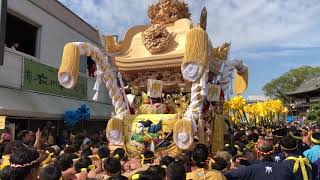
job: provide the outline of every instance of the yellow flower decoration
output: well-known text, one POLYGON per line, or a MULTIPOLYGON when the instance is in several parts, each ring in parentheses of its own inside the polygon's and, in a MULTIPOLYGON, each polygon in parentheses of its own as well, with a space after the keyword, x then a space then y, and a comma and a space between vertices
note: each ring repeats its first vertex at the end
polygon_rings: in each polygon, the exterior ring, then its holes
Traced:
POLYGON ((223 112, 224 114, 228 114, 228 113, 230 109, 230 105, 229 101, 225 101, 223 105, 223 112))
POLYGON ((283 113, 288 113, 288 111, 289 111, 287 107, 283 107, 282 112, 283 113))
POLYGON ((230 109, 237 111, 238 110, 242 110, 244 107, 246 103, 245 99, 241 96, 237 96, 233 97, 230 101, 230 109))
POLYGON ((286 113, 289 111, 288 110, 284 105, 281 100, 278 99, 265 101, 266 102, 259 102, 252 104, 246 104, 246 103, 245 99, 241 96, 234 96, 230 101, 226 101, 223 105, 224 113, 227 114, 231 111, 231 118, 233 122, 233 123, 238 124, 244 120, 242 119, 247 119, 249 123, 258 123, 260 122, 260 118, 266 118, 272 122, 273 118, 279 115, 279 113, 286 113), (248 118, 243 118, 246 117, 248 118))
POLYGON ((274 113, 280 113, 282 111, 283 107, 283 104, 280 100, 276 99, 278 100, 270 100, 269 102, 271 109, 271 111, 274 113))

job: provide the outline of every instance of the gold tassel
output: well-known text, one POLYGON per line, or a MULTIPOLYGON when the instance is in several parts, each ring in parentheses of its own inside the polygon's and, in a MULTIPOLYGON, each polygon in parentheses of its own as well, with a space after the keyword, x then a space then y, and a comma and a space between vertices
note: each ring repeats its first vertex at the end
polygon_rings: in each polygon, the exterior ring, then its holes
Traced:
POLYGON ((186 35, 186 39, 184 57, 182 64, 183 65, 187 64, 188 63, 193 63, 201 65, 204 70, 207 65, 208 61, 208 37, 207 33, 203 29, 199 27, 195 27, 187 32, 186 35))
POLYGON ((193 142, 193 125, 191 120, 184 119, 180 119, 178 120, 177 120, 174 126, 173 133, 174 140, 177 146, 181 149, 189 149, 191 146, 193 142), (179 138, 179 134, 183 134, 184 132, 186 137, 182 138, 181 135, 179 138))
POLYGON ((124 129, 123 130, 124 126, 123 120, 116 118, 112 118, 108 121, 106 131, 109 142, 111 142, 113 144, 120 144, 115 142, 118 142, 123 143, 124 129), (111 132, 115 132, 115 130, 119 132, 118 137, 113 136, 116 134, 111 135, 111 132))
POLYGON ((76 84, 78 79, 79 71, 80 57, 80 53, 78 48, 75 44, 71 43, 69 43, 64 46, 64 48, 63 55, 61 64, 59 70, 58 75, 58 79, 61 85, 66 88, 70 89, 74 87, 76 84))

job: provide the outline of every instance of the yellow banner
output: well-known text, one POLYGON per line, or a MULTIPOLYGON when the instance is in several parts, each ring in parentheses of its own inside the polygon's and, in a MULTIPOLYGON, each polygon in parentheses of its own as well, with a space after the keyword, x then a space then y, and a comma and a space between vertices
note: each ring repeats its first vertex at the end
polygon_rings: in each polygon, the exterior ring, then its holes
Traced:
POLYGON ((6 116, 0 116, 0 129, 4 129, 5 127, 6 120, 6 116))
POLYGON ((220 85, 213 84, 209 84, 208 87, 208 92, 207 99, 210 101, 220 101, 221 87, 220 85))

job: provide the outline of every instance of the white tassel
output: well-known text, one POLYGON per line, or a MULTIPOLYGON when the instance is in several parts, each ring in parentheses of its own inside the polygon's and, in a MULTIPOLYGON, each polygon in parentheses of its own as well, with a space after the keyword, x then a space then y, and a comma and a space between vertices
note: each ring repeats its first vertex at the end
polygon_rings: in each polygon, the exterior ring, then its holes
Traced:
POLYGON ((93 101, 97 102, 98 100, 98 95, 99 91, 96 91, 93 97, 93 101))
POLYGON ((129 109, 129 103, 126 93, 125 94, 124 84, 121 73, 119 72, 118 71, 118 76, 120 84, 121 89, 122 91, 122 95, 123 95, 126 107, 125 107, 128 111, 129 109))
POLYGON ((93 90, 98 91, 99 91, 101 82, 101 79, 97 77, 96 82, 95 82, 93 90))
POLYGON ((150 151, 155 152, 155 146, 154 141, 152 141, 150 147, 150 151))
POLYGON ((96 91, 93 98, 93 101, 97 102, 98 100, 98 95, 100 90, 100 86, 102 82, 102 75, 103 73, 99 67, 97 67, 97 71, 95 73, 96 77, 96 81, 94 85, 93 90, 96 91))
POLYGON ((97 71, 95 72, 96 78, 96 82, 95 82, 93 90, 98 91, 99 91, 100 87, 100 85, 102 82, 102 75, 103 73, 99 67, 97 67, 97 71))

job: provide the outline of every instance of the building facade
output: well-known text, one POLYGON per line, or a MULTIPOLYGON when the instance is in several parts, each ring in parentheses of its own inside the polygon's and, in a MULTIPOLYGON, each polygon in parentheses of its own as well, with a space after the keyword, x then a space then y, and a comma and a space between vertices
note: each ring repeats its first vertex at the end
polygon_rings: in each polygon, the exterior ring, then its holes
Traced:
POLYGON ((91 43, 101 47, 101 40, 98 31, 92 27, 56 0, 7 0, 7 14, 4 55, 3 65, 0 66, 0 116, 6 116, 6 124, 14 124, 14 126, 24 128, 29 128, 33 129, 50 120, 57 127, 61 129, 64 125, 63 121, 64 111, 77 108, 84 104, 90 107, 91 116, 90 120, 81 124, 82 127, 93 128, 97 127, 104 129, 106 121, 113 109, 107 92, 104 87, 100 90, 98 102, 91 101, 94 94, 93 88, 95 81, 94 77, 88 77, 88 73, 87 65, 92 64, 92 59, 85 57, 81 57, 80 73, 79 82, 74 90, 67 90, 62 88, 57 81, 57 72, 59 68, 64 46, 67 42, 76 41, 82 41, 91 43))
POLYGON ((315 76, 306 80, 295 90, 291 92, 286 93, 286 95, 290 97, 292 99, 291 108, 295 116, 300 118, 301 119, 305 118, 309 109, 313 104, 318 103, 320 102, 320 76, 315 76))
POLYGON ((269 100, 270 98, 264 95, 249 95, 246 100, 247 104, 251 104, 259 102, 263 102, 269 100))

